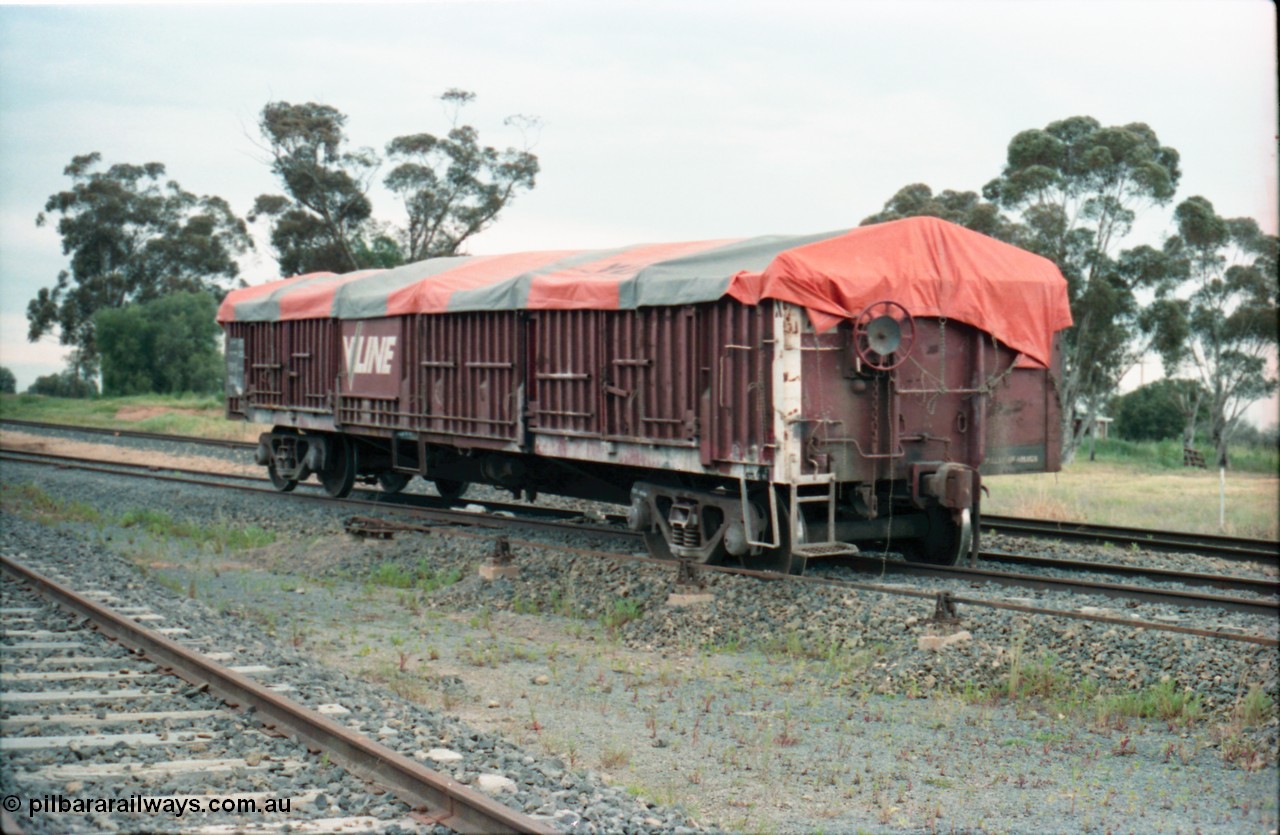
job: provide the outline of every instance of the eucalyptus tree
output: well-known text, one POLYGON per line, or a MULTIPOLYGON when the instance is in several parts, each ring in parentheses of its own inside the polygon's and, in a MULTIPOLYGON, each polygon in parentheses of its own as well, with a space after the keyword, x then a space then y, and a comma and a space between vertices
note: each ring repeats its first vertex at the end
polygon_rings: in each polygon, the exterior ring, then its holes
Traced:
MULTIPOLYGON (((267 218, 271 225, 271 239, 282 272, 287 275, 323 270, 343 272, 370 267, 386 267, 434 256, 457 254, 466 240, 490 225, 518 193, 534 188, 538 159, 528 148, 501 150, 482 144, 475 127, 457 124, 456 113, 475 98, 474 93, 453 89, 438 97, 455 113, 454 126, 442 136, 424 132, 395 137, 386 146, 386 157, 394 166, 381 182, 402 200, 407 216, 403 229, 375 219, 369 193, 384 160, 373 148, 349 148, 345 115, 328 104, 273 102, 265 106, 258 124, 271 156, 271 166, 285 193, 258 196, 249 219, 267 218)), ((520 116, 508 118, 507 125, 526 128, 537 122, 520 116)))
POLYGON ((234 215, 223 198, 190 194, 173 181, 165 181, 165 166, 157 161, 142 165, 116 164, 100 171, 101 155, 95 152, 74 157, 63 173, 72 179, 70 188, 50 196, 35 222, 42 227, 55 212, 64 255, 70 256, 70 269, 60 271, 53 288, 41 288, 28 305, 29 340, 34 341, 57 329, 61 344, 73 346, 71 370, 87 379, 97 372, 99 358, 93 318, 98 311, 148 301, 173 292, 208 292, 220 297, 239 274, 236 258, 253 246, 244 222, 234 215))
POLYGON ((885 204, 881 211, 864 219, 861 226, 919 216, 937 217, 1006 242, 1016 242, 1021 232, 995 203, 983 200, 980 195, 972 191, 959 192, 948 189, 935 194, 927 184, 917 183, 902 187, 885 204))
MULTIPOLYGON (((456 125, 443 137, 425 133, 396 137, 387 146, 387 155, 396 165, 384 180, 386 186, 401 197, 409 219, 403 235, 404 250, 409 261, 454 254, 467 239, 493 223, 503 208, 520 192, 533 189, 539 169, 538 158, 528 149, 509 147, 502 151, 480 144, 478 133, 472 126, 456 125)), ((440 97, 445 102, 460 107, 474 100, 474 94, 452 88, 440 97)), ((527 127, 534 123, 526 117, 508 117, 506 124, 527 127)))
POLYGON ((299 104, 280 101, 267 103, 258 123, 271 155, 271 168, 287 194, 263 194, 256 199, 248 219, 271 218, 271 239, 282 272, 287 275, 324 270, 344 273, 361 267, 356 253, 373 209, 367 193, 381 161, 372 149, 349 149, 345 128, 347 116, 331 106, 310 102, 299 104))
POLYGON ((1174 212, 1178 231, 1165 245, 1166 256, 1180 263, 1183 282, 1163 289, 1145 314, 1145 325, 1156 334, 1155 347, 1160 351, 1167 373, 1189 372, 1205 392, 1211 440, 1220 466, 1228 465, 1227 445, 1248 405, 1277 391, 1277 378, 1268 368, 1268 358, 1274 358, 1280 341, 1277 323, 1280 280, 1277 276, 1278 237, 1263 233, 1254 219, 1220 217, 1209 200, 1196 195, 1180 203, 1174 212))
POLYGON ((171 394, 219 392, 223 386, 224 368, 220 349, 221 331, 216 321, 217 302, 209 293, 192 292, 170 294, 147 302, 99 311, 95 318, 101 355, 103 395, 114 396, 154 393, 171 394))

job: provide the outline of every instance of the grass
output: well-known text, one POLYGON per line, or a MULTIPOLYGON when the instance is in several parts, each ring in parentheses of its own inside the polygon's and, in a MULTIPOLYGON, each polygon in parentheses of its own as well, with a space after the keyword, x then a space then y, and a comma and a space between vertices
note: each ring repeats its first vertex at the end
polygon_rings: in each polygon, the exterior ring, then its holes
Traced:
POLYGON ((437 571, 424 559, 420 559, 415 566, 407 567, 399 563, 387 561, 378 565, 370 575, 369 581, 375 585, 401 589, 414 589, 430 593, 458 582, 462 576, 461 570, 437 571))
POLYGON ((616 771, 627 767, 630 763, 632 754, 629 748, 616 743, 605 744, 604 750, 600 756, 600 764, 603 770, 610 771, 616 771))
MULTIPOLYGON (((961 697, 965 702, 974 703, 994 698, 1006 698, 1013 702, 1028 701, 1045 705, 1051 712, 1091 719, 1095 727, 1121 729, 1129 719, 1155 719, 1177 727, 1186 727, 1210 718, 1201 695, 1189 689, 1178 687, 1173 680, 1165 680, 1141 689, 1118 694, 1102 694, 1091 680, 1078 680, 1067 673, 1052 653, 1028 660, 1023 656, 1020 643, 1016 643, 1012 653, 1009 672, 1002 686, 994 694, 968 684, 961 697)), ((1254 688, 1236 707, 1236 716, 1246 715, 1256 723, 1269 717, 1275 706, 1260 688, 1254 688)))
POLYGON ((103 521, 100 513, 94 508, 81 502, 65 502, 53 497, 34 485, 26 484, 16 486, 0 483, 0 505, 6 512, 12 512, 45 525, 63 522, 84 522, 99 524, 103 521))
POLYGON ((223 400, 218 396, 200 395, 164 396, 158 395, 85 399, 67 399, 25 394, 0 395, 0 416, 7 418, 88 426, 239 440, 255 440, 262 427, 225 418, 223 400))
POLYGON ((210 545, 218 553, 262 547, 275 542, 275 533, 256 526, 239 527, 221 523, 203 525, 177 520, 165 513, 149 509, 136 509, 125 512, 118 521, 119 527, 140 529, 152 536, 164 539, 185 539, 201 545, 210 545))
POLYGON ((639 619, 642 615, 641 607, 638 601, 624 598, 617 598, 613 603, 601 616, 601 623, 607 630, 612 631, 631 621, 639 619))
POLYGON ((1232 470, 1226 474, 1226 525, 1219 527, 1219 481, 1218 472, 1165 466, 1159 444, 1138 445, 1127 442, 1108 442, 1105 452, 1101 443, 1098 460, 1089 462, 1086 452, 1060 473, 991 476, 982 482, 991 495, 983 500, 982 510, 987 513, 1202 533, 1214 533, 1280 540, 1280 523, 1275 510, 1280 498, 1280 481, 1274 468, 1267 473, 1232 470))
MULTIPOLYGON (((1172 439, 1155 442, 1138 442, 1119 439, 1108 439, 1097 442, 1096 459, 1101 462, 1130 463, 1154 470, 1183 471, 1183 449, 1181 441, 1172 439)), ((1280 449, 1249 445, 1229 446, 1230 469, 1237 473, 1251 473, 1275 475, 1280 469, 1280 449)), ((1199 439, 1196 447, 1204 454, 1212 469, 1212 460, 1215 453, 1211 443, 1204 439, 1199 439)), ((1081 447, 1078 456, 1088 457, 1088 443, 1081 447)))
POLYGON ((1172 681, 1164 681, 1140 691, 1097 699, 1095 705, 1095 722, 1099 727, 1115 726, 1123 719, 1134 718, 1159 719, 1172 725, 1184 727, 1194 724, 1206 716, 1200 696, 1192 692, 1177 689, 1172 681))
POLYGON ((1245 697, 1240 700, 1233 710, 1234 718, 1244 726, 1255 726, 1262 725, 1276 715, 1276 703, 1271 697, 1267 695, 1260 685, 1255 684, 1250 689, 1245 697))

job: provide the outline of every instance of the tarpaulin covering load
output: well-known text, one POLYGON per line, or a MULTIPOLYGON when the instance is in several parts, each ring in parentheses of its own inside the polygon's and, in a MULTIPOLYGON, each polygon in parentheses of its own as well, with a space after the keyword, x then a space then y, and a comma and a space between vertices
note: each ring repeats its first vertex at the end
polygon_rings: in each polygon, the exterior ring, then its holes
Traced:
POLYGON ((749 305, 772 298, 804 306, 820 332, 856 316, 868 305, 885 299, 900 303, 914 316, 944 317, 978 327, 1042 365, 1050 363, 1053 333, 1072 324, 1064 279, 1052 261, 937 218, 912 218, 850 230, 807 236, 780 236, 632 246, 608 250, 528 252, 493 256, 456 256, 431 259, 388 270, 368 270, 345 274, 315 273, 231 292, 220 307, 217 321, 275 321, 317 318, 359 319, 410 314, 523 309, 627 309, 711 302, 728 295, 749 305))

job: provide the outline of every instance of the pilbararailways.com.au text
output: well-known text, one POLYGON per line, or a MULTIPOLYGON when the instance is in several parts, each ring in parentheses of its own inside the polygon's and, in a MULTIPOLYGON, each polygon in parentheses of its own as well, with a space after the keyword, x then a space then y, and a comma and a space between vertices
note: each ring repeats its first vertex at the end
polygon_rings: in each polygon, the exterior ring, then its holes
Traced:
MULTIPOLYGON (((213 797, 154 797, 136 794, 120 797, 84 797, 70 798, 57 794, 26 798, 28 816, 46 813, 83 814, 93 813, 166 815, 181 818, 184 814, 219 813, 252 814, 287 813, 291 812, 291 798, 213 797)), ((10 809, 10 796, 5 799, 5 807, 10 809)))

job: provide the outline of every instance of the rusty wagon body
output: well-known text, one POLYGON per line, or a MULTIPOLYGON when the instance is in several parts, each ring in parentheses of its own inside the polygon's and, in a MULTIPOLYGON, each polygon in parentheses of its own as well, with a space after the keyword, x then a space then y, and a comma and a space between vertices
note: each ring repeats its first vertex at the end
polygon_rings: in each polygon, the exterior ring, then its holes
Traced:
POLYGON ((1046 471, 1059 468, 1056 331, 1069 323, 1063 280, 1050 262, 942 221, 916 219, 829 235, 636 247, 610 252, 534 253, 437 259, 388 271, 304 276, 231 293, 219 314, 227 336, 227 415, 273 426, 262 435, 258 458, 282 490, 316 473, 330 493, 343 496, 360 480, 398 491, 413 474, 432 479, 443 495, 457 495, 470 482, 486 482, 534 497, 539 491, 630 504, 630 520, 657 553, 704 561, 737 558, 746 564, 796 571, 810 558, 847 553, 859 542, 886 542, 919 558, 950 563, 965 549, 979 494, 979 473, 1046 471))

